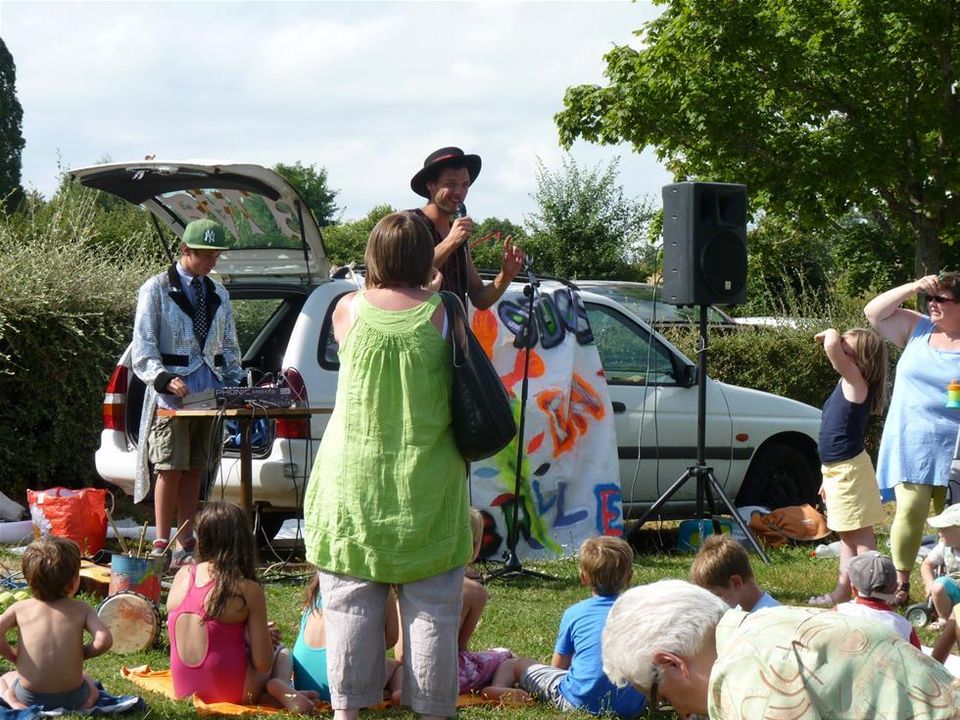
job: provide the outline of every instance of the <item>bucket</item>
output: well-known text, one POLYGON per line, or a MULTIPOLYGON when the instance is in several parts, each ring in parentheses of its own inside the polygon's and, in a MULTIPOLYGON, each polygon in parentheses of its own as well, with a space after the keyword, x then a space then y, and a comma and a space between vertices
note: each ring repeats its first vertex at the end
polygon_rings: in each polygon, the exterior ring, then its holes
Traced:
POLYGON ((159 602, 161 591, 160 581, 164 571, 164 559, 160 557, 136 557, 120 554, 114 554, 111 560, 111 569, 108 595, 113 595, 122 591, 133 591, 147 597, 155 603, 159 602))
MULTIPOLYGON (((695 552, 704 538, 714 533, 713 522, 706 519, 696 520, 692 519, 681 521, 678 530, 677 549, 682 551, 695 552)), ((726 518, 717 518, 722 534, 729 534, 732 529, 732 521, 726 518)))

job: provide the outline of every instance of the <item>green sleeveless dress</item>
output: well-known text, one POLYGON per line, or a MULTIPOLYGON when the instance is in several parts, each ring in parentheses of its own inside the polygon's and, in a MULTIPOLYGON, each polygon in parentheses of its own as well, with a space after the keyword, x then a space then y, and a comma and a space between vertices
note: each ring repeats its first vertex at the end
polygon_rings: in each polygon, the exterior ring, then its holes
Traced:
POLYGON ((315 460, 305 498, 305 537, 308 560, 323 570, 384 583, 400 584, 423 579, 467 564, 471 560, 472 542, 464 461, 457 450, 451 427, 451 350, 430 319, 441 300, 438 295, 407 311, 383 311, 370 304, 361 293, 357 299, 357 317, 339 351, 340 367, 335 406, 315 460))

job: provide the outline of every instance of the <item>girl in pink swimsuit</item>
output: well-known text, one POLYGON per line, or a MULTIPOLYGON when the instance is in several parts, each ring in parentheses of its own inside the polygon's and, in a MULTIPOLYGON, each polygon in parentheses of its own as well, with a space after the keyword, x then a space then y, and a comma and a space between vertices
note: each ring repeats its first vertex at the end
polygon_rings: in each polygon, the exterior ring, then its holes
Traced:
POLYGON ((279 634, 267 620, 265 595, 253 569, 254 539, 245 515, 239 507, 230 503, 214 502, 206 504, 196 518, 197 553, 196 564, 182 567, 175 577, 167 601, 173 685, 178 698, 194 694, 205 702, 260 703, 282 706, 301 713, 312 712, 317 693, 298 692, 291 685, 292 662, 289 651, 279 643, 279 634))

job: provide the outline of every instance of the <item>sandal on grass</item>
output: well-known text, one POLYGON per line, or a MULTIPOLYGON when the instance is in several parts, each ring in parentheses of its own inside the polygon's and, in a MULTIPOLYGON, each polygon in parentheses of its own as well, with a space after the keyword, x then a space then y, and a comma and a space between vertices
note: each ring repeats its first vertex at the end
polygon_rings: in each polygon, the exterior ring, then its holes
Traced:
POLYGON ((814 607, 823 608, 832 608, 837 604, 832 594, 830 593, 826 593, 816 596, 812 596, 808 599, 807 604, 814 607))
POLYGON ((909 593, 910 589, 910 582, 904 582, 898 584, 897 588, 893 596, 893 600, 890 604, 894 607, 902 607, 910 603, 909 593))

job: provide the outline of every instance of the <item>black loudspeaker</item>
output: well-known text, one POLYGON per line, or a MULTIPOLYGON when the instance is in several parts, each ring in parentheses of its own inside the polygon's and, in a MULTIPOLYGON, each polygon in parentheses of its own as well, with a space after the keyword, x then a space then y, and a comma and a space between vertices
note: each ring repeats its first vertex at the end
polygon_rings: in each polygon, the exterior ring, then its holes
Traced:
POLYGON ((747 261, 746 230, 746 186, 739 184, 695 182, 685 182, 663 186, 663 300, 674 305, 740 304, 746 301, 747 261))

